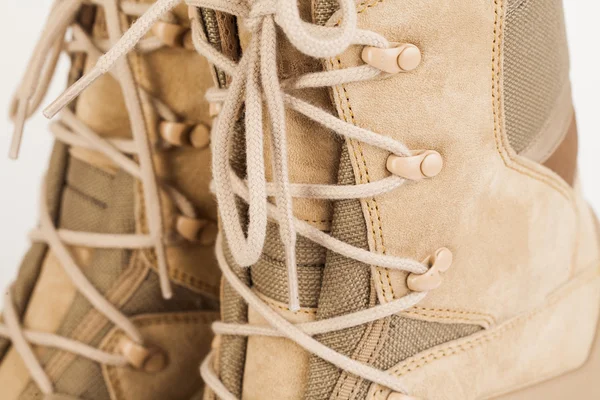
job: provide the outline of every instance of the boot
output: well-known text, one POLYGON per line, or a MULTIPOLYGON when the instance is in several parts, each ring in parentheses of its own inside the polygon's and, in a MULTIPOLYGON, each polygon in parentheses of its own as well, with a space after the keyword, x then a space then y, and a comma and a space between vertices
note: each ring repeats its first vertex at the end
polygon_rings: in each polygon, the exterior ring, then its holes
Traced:
MULTIPOLYGON (((216 323, 214 349, 200 368, 208 386, 204 399, 284 400, 293 399, 530 399, 599 398, 600 387, 594 378, 600 368, 598 321, 600 298, 598 228, 591 210, 583 199, 577 176, 577 133, 568 78, 568 60, 561 1, 460 0, 451 2, 319 0, 307 1, 259 0, 255 1, 189 0, 187 4, 200 7, 196 19, 211 9, 237 17, 237 30, 221 30, 244 54, 239 61, 213 47, 202 30, 192 30, 195 47, 229 79, 209 96, 222 104, 212 134, 214 184, 222 229, 216 243, 217 257, 225 279, 222 292, 222 323, 216 323)), ((113 57, 91 71, 47 111, 55 113, 139 42, 162 10, 148 12, 111 53, 113 57)), ((178 1, 162 0, 166 10, 178 1)))
MULTIPOLYGON (((213 121, 203 94, 213 84, 212 69, 193 49, 187 8, 183 5, 162 16, 119 68, 101 78, 50 125, 56 140, 44 185, 39 227, 32 233, 33 245, 24 260, 15 283, 7 290, 0 333, 0 397, 4 400, 49 399, 82 399, 89 400, 188 399, 203 387, 197 367, 209 348, 212 337, 210 325, 218 316, 218 293, 220 276, 214 254, 216 231, 216 207, 208 188, 210 177, 210 125, 213 121)), ((58 57, 63 51, 71 58, 70 84, 91 68, 132 23, 153 5, 149 2, 57 0, 54 5, 15 100, 12 112, 16 128, 11 155, 16 156, 24 122, 38 107, 51 80, 58 57)))

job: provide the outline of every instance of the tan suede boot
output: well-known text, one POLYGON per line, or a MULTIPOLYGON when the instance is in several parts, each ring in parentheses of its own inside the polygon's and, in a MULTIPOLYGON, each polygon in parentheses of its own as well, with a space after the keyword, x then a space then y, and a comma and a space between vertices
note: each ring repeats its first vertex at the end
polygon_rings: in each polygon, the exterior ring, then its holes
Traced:
MULTIPOLYGON (((1 400, 64 399, 106 400, 187 399, 203 387, 197 367, 209 348, 212 337, 210 325, 218 316, 219 273, 213 251, 216 234, 216 207, 208 189, 210 177, 209 127, 212 119, 203 92, 214 83, 207 62, 192 49, 188 11, 184 5, 163 16, 137 48, 118 69, 100 79, 54 121, 50 129, 57 138, 45 184, 40 226, 32 235, 34 243, 4 301, 3 323, 0 327, 0 396, 1 400)), ((72 58, 71 83, 92 67, 129 26, 152 5, 143 2, 58 0, 54 6, 15 101, 14 116, 17 127, 13 156, 18 148, 19 133, 26 118, 34 112, 43 97, 61 49, 72 58)))
MULTIPOLYGON (((202 365, 202 374, 210 388, 204 399, 284 400, 293 399, 534 399, 599 399, 600 345, 596 346, 600 295, 598 233, 593 214, 581 196, 576 174, 577 137, 568 79, 568 58, 560 0, 517 1, 491 0, 422 1, 418 0, 318 0, 297 2, 281 0, 187 0, 197 8, 192 25, 193 44, 226 76, 209 98, 223 102, 212 133, 214 183, 222 229, 217 242, 217 257, 225 278, 222 295, 222 323, 215 324, 214 351, 202 365), (236 16, 235 29, 200 24, 207 14, 236 16), (243 50, 240 62, 221 50, 239 45, 243 50)), ((109 56, 48 109, 50 115, 58 111, 139 42, 161 14, 179 1, 159 0, 161 7, 148 12, 111 51, 109 56)))

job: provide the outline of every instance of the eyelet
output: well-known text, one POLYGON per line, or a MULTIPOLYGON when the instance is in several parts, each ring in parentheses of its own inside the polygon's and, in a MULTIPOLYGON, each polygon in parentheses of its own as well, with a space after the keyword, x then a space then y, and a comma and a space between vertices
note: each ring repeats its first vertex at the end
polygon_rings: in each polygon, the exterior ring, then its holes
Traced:
POLYGON ((199 240, 201 234, 203 229, 208 223, 208 221, 188 217, 181 215, 177 218, 176 225, 176 230, 182 237, 191 242, 195 242, 199 240))
POLYGON ((125 336, 120 339, 118 346, 119 351, 125 358, 130 366, 136 369, 151 373, 157 373, 165 369, 168 363, 167 355, 160 348, 153 346, 145 346, 138 344, 125 336))
POLYGON ((217 103, 211 102, 209 105, 209 115, 212 119, 213 118, 217 117, 220 113, 222 109, 222 105, 221 103, 217 103))
POLYGON ((210 142, 210 130, 206 125, 202 124, 193 125, 179 122, 163 121, 159 125, 159 133, 164 140, 171 145, 176 146, 183 146, 190 145, 199 149, 206 148, 210 142))
POLYGON ((218 228, 216 224, 210 221, 192 218, 181 215, 177 218, 176 225, 176 229, 180 236, 189 241, 189 242, 198 243, 203 246, 210 246, 214 244, 218 233, 218 228))
POLYGON ((189 137, 190 143, 194 148, 198 149, 202 149, 208 147, 210 143, 210 128, 203 124, 199 124, 194 127, 190 133, 189 137))
POLYGON ((202 231, 198 240, 199 244, 203 246, 211 246, 215 244, 218 233, 218 228, 217 223, 209 222, 202 231))
POLYGON ((442 285, 442 278, 441 273, 446 272, 452 264, 453 260, 453 254, 448 248, 441 248, 436 251, 434 256, 425 260, 424 263, 431 265, 428 271, 422 274, 411 273, 407 279, 407 285, 409 289, 415 292, 427 292, 436 289, 442 285))
POLYGON ((183 47, 187 48, 191 45, 193 48, 193 44, 191 44, 191 31, 189 28, 176 24, 160 21, 155 23, 151 29, 152 33, 162 41, 166 45, 173 47, 183 47), (187 40, 186 41, 186 36, 190 36, 187 40), (189 45, 185 42, 190 42, 189 45))
POLYGON ((420 180, 437 176, 443 168, 443 158, 437 151, 431 150, 424 151, 420 150, 414 152, 414 155, 405 157, 394 155, 389 156, 386 164, 387 168, 392 174, 411 180, 420 180))
POLYGON ((387 48, 380 48, 368 46, 364 47, 362 53, 362 60, 366 63, 385 72, 393 74, 403 72, 409 72, 415 70, 420 64, 422 60, 422 54, 419 48, 413 44, 403 43, 395 47, 387 48))
POLYGON ((189 28, 186 33, 184 35, 182 41, 182 47, 187 50, 193 50, 195 49, 192 36, 192 32, 189 28))

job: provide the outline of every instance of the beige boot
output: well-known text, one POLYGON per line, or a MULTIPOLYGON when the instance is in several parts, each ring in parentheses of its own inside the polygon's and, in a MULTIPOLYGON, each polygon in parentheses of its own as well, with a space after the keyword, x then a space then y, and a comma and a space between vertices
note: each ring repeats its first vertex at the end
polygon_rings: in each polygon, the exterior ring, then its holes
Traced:
MULTIPOLYGON (((560 0, 504 1, 339 0, 287 1, 188 0, 191 5, 216 9, 196 11, 194 21, 223 12, 237 16, 237 30, 216 25, 192 30, 195 47, 225 75, 210 98, 223 103, 212 134, 214 187, 218 199, 222 231, 217 241, 217 254, 225 279, 222 295, 223 322, 214 326, 219 338, 201 370, 209 387, 205 399, 283 400, 294 399, 479 399, 500 397, 533 399, 600 398, 598 347, 592 348, 597 333, 600 291, 597 226, 578 186, 576 170, 576 131, 568 81, 568 60, 560 0), (244 49, 240 62, 219 51, 239 45, 244 49)), ((112 58, 130 51, 161 12, 151 10, 110 53, 112 58)), ((111 57, 85 77, 49 110, 55 113, 115 62, 111 57)), ((178 1, 160 0, 166 9, 178 1)))
MULTIPOLYGON (((214 255, 216 232, 216 208, 208 188, 210 177, 209 127, 211 120, 203 92, 214 83, 207 62, 192 49, 188 9, 184 5, 163 16, 128 59, 92 86, 53 122, 50 130, 57 138, 45 184, 40 226, 33 234, 34 243, 4 301, 3 323, 0 327, 0 396, 3 400, 50 399, 79 399, 92 400, 187 399, 203 387, 197 367, 209 348, 212 337, 210 325, 218 316, 219 273, 214 255)), ((57 0, 15 101, 16 138, 13 156, 17 148, 20 125, 38 106, 50 81, 57 55, 63 48, 72 59, 71 83, 92 67, 136 18, 151 6, 142 2, 57 0)))

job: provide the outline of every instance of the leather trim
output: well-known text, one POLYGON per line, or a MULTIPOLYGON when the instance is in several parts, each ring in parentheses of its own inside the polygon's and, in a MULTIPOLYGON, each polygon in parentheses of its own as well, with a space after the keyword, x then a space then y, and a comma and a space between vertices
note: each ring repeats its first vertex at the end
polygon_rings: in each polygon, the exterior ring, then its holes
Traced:
POLYGON ((543 163, 549 159, 564 140, 567 135, 574 116, 574 111, 572 101, 572 94, 570 81, 566 80, 562 90, 555 103, 552 111, 544 126, 534 139, 519 155, 540 163, 543 163))
POLYGON ((553 171, 563 178, 569 185, 574 186, 577 169, 578 147, 578 136, 576 119, 573 115, 571 119, 570 125, 563 140, 552 154, 544 163, 545 166, 553 171))

